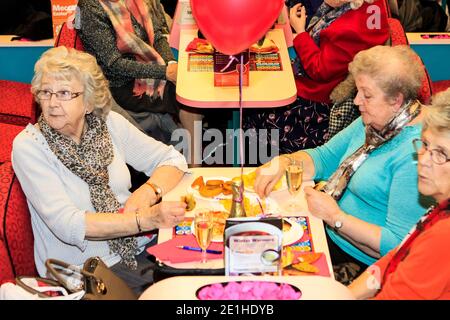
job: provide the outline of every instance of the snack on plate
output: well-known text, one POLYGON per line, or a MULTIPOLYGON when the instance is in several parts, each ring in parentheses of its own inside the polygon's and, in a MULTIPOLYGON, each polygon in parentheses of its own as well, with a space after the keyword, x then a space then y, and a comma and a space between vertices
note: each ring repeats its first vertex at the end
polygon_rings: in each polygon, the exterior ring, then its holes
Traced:
MULTIPOLYGON (((254 191, 254 186, 256 178, 256 170, 243 175, 242 176, 242 180, 244 183, 244 188, 251 191, 254 191)), ((279 190, 282 186, 282 179, 280 179, 275 185, 273 189, 273 191, 279 190)), ((237 176, 232 179, 232 181, 241 181, 241 176, 237 176)))
POLYGON ((216 239, 220 237, 221 239, 223 236, 225 227, 226 219, 228 218, 229 214, 228 212, 220 211, 214 211, 212 212, 213 216, 213 231, 212 238, 216 239))
POLYGON ((275 43, 271 39, 265 38, 262 45, 261 46, 257 43, 253 44, 250 48, 250 52, 259 53, 275 53, 279 51, 279 50, 275 43))
POLYGON ((188 45, 186 48, 187 53, 188 52, 193 52, 203 54, 212 54, 214 53, 214 49, 213 47, 208 40, 204 39, 194 38, 188 45))
POLYGON ((205 180, 202 176, 198 176, 191 185, 191 188, 198 190, 199 194, 204 197, 208 198, 212 198, 222 193, 225 195, 229 195, 232 193, 231 188, 231 181, 226 181, 219 179, 215 179, 205 180))
POLYGON ((186 211, 191 211, 195 208, 196 204, 196 202, 192 194, 190 193, 186 194, 188 195, 182 196, 181 197, 181 201, 186 203, 187 204, 186 211))
POLYGON ((292 263, 292 267, 297 270, 304 272, 311 273, 316 273, 320 271, 317 267, 308 263, 304 262, 299 262, 301 263, 293 264, 292 263))

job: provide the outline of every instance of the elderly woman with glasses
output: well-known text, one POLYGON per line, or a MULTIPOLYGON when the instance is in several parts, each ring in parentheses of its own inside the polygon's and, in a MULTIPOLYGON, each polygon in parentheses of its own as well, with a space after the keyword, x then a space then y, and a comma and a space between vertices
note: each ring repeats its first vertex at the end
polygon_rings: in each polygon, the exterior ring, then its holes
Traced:
POLYGON ((274 158, 271 162, 258 169, 254 187, 260 196, 267 196, 281 177, 290 163, 304 161, 304 179, 328 180, 325 185, 319 184, 316 188, 325 192, 320 192, 310 187, 304 189, 309 210, 312 214, 326 223, 328 242, 336 278, 346 284, 356 275, 396 246, 422 214, 424 209, 419 198, 412 140, 420 136, 421 126, 420 122, 422 106, 416 99, 424 72, 421 66, 416 63, 417 55, 407 46, 377 46, 357 54, 349 66, 349 71, 354 78, 358 92, 354 102, 361 112, 361 116, 348 127, 335 136, 324 146, 274 158))
POLYGON ((370 268, 349 286, 356 297, 360 299, 368 298, 383 299, 450 299, 450 183, 450 89, 436 96, 426 113, 423 122, 422 138, 413 140, 418 157, 418 188, 421 194, 436 199, 437 205, 426 213, 409 233, 400 246, 390 252, 370 268))
POLYGON ((181 202, 161 202, 161 197, 170 190, 180 181, 187 169, 184 157, 174 149, 149 137, 137 129, 121 116, 110 111, 112 101, 108 83, 94 57, 86 53, 63 47, 57 47, 46 51, 35 65, 35 73, 32 83, 32 91, 43 112, 35 126, 30 124, 14 139, 12 160, 13 166, 26 196, 31 215, 35 244, 35 261, 40 276, 46 275, 45 261, 49 258, 56 258, 75 265, 82 265, 88 257, 98 256, 138 293, 152 282, 151 262, 146 259, 146 248, 154 237, 139 236, 139 234, 162 227, 171 227, 183 220, 186 205, 181 202), (131 186, 130 175, 127 164, 151 177, 148 181, 131 194, 129 190, 131 186))

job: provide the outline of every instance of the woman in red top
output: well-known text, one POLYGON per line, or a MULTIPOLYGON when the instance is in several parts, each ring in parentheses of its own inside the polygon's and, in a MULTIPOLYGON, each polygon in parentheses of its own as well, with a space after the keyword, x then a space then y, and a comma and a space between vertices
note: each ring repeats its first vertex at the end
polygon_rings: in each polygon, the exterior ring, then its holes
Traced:
POLYGON ((289 153, 302 149, 315 147, 324 143, 324 139, 328 130, 328 120, 331 103, 329 96, 334 87, 339 83, 344 80, 348 73, 348 65, 353 59, 356 53, 374 46, 383 44, 388 40, 389 34, 387 22, 387 12, 383 0, 325 0, 316 13, 306 28, 306 18, 305 9, 300 3, 290 8, 290 23, 296 33, 294 40, 294 47, 298 57, 294 65, 294 70, 296 74, 297 100, 289 106, 261 111, 257 109, 247 116, 244 122, 245 129, 268 129, 269 135, 269 143, 276 138, 270 136, 270 129, 279 129, 280 153, 289 153))
POLYGON ((439 204, 436 208, 427 212, 401 244, 369 268, 349 286, 355 296, 360 299, 370 298, 381 299, 450 299, 450 168, 450 88, 433 99, 432 105, 426 112, 423 125, 422 138, 413 141, 418 155, 418 188, 423 195, 433 197, 439 204))

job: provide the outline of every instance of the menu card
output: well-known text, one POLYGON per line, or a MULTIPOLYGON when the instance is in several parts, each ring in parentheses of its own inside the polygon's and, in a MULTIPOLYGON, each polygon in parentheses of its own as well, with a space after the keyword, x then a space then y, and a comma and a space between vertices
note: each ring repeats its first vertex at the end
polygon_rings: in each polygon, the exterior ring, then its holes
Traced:
POLYGON ((282 235, 282 218, 243 218, 227 219, 224 233, 225 267, 225 274, 230 276, 245 275, 281 275, 282 235))

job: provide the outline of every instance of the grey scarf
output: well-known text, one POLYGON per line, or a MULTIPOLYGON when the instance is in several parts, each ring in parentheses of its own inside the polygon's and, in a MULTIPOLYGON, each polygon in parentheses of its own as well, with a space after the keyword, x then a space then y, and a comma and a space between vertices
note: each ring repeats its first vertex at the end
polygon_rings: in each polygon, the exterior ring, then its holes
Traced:
POLYGON ((368 157, 371 152, 393 138, 410 122, 421 112, 421 103, 416 100, 404 104, 396 114, 392 117, 381 131, 376 130, 370 126, 366 126, 366 136, 365 143, 351 155, 343 161, 326 183, 320 181, 314 189, 322 191, 332 196, 335 200, 339 200, 343 194, 352 176, 368 157))
MULTIPOLYGON (((109 186, 109 182, 108 167, 111 163, 113 159, 113 147, 111 138, 104 120, 92 114, 87 114, 86 119, 88 128, 81 138, 79 146, 71 139, 58 132, 49 126, 42 115, 39 119, 39 125, 42 133, 48 143, 51 150, 68 169, 87 183, 89 187, 91 201, 94 207, 97 212, 105 212, 116 213, 120 207, 120 204, 109 186)), ((113 252, 119 254, 126 266, 135 270, 137 266, 135 255, 137 248, 137 241, 135 237, 126 237, 108 240, 109 249, 113 252)))

